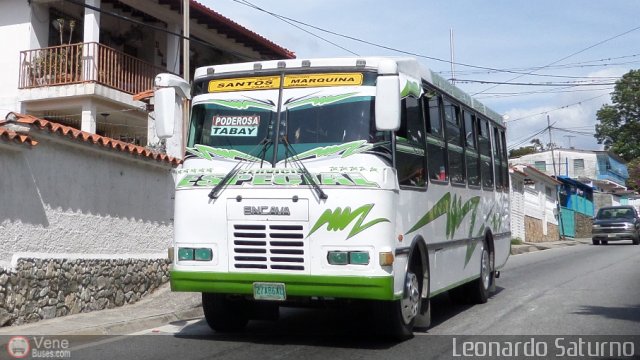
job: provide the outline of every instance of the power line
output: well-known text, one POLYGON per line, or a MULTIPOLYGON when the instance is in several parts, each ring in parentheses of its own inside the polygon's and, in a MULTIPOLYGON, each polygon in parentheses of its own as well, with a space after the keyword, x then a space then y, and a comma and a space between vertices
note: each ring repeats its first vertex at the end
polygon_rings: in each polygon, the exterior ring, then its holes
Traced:
POLYGON ((552 112, 567 108, 572 106, 579 105, 585 102, 597 99, 604 96, 608 95, 610 94, 603 94, 582 100, 578 102, 566 105, 556 108, 538 113, 525 116, 511 120, 510 119, 507 123, 511 123, 532 117, 546 114, 552 112))
POLYGON ((356 56, 360 56, 360 55, 340 45, 320 36, 305 29, 297 25, 291 20, 277 14, 261 9, 247 1, 241 0, 243 1, 235 1, 237 2, 254 8, 263 11, 272 16, 300 30, 324 41, 356 56))
MULTIPOLYGON (((554 65, 563 61, 578 54, 582 53, 586 51, 602 44, 637 30, 640 29, 640 26, 634 28, 601 41, 595 44, 573 53, 558 60, 552 62, 544 66, 539 67, 539 68, 534 70, 529 73, 520 75, 506 81, 509 82, 515 80, 527 75, 531 75, 534 72, 545 68, 549 66, 554 65)), ((495 85, 484 90, 476 93, 472 94, 472 96, 479 94, 492 89, 503 84, 495 84, 495 85)))
POLYGON ((545 94, 574 93, 581 92, 608 91, 615 89, 612 87, 593 89, 574 89, 575 86, 567 86, 567 87, 556 89, 538 90, 540 91, 516 92, 490 93, 485 93, 485 96, 477 96, 476 99, 494 99, 514 97, 519 96, 523 96, 545 94))
POLYGON ((215 50, 228 53, 236 56, 241 59, 248 60, 263 60, 261 59, 243 54, 227 49, 223 49, 205 41, 196 38, 184 36, 183 34, 173 32, 162 27, 143 22, 132 18, 109 11, 104 10, 94 6, 84 3, 84 1, 72 0, 64 0, 66 1, 101 13, 113 17, 139 25, 151 28, 155 30, 175 36, 183 40, 186 39, 193 42, 215 50))
POLYGON ((400 53, 430 60, 472 68, 498 72, 510 73, 528 75, 520 72, 483 66, 474 65, 465 63, 451 61, 413 52, 375 43, 370 41, 365 40, 326 29, 304 22, 266 10, 246 0, 231 0, 237 3, 271 15, 281 19, 285 19, 291 22, 305 26, 329 34, 375 47, 400 53))
MULTIPOLYGON (((559 69, 578 68, 596 66, 601 67, 601 66, 624 65, 640 62, 638 60, 634 61, 617 63, 593 64, 590 63, 609 61, 628 58, 639 57, 640 54, 633 54, 618 57, 614 57, 570 63, 548 66, 547 69, 559 69)), ((455 72, 467 75, 484 74, 497 73, 490 71, 468 70, 463 70, 455 72)), ((529 71, 534 69, 537 67, 521 67, 515 68, 504 69, 507 70, 521 72, 529 71)), ((447 70, 437 72, 445 77, 452 72, 447 70)), ((534 76, 555 76, 553 75, 531 74, 534 76)))
POLYGON ((571 85, 574 86, 595 86, 614 85, 617 83, 605 82, 584 82, 580 81, 572 82, 543 82, 535 83, 531 82, 527 83, 502 82, 498 81, 490 81, 470 79, 456 79, 456 83, 469 83, 492 84, 503 85, 526 86, 550 86, 555 87, 571 85))

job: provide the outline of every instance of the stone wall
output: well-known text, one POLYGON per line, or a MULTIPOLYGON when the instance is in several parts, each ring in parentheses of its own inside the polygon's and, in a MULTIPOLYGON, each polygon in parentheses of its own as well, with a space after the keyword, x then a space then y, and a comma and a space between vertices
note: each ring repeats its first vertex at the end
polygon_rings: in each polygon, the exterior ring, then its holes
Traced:
POLYGON ((575 238, 590 238, 592 233, 592 225, 593 221, 591 217, 575 212, 575 238))
POLYGON ((558 226, 547 222, 547 233, 545 236, 543 233, 542 220, 531 217, 525 215, 525 238, 526 242, 537 243, 535 242, 555 241, 559 240, 558 226))
POLYGON ((72 314, 112 308, 136 302, 169 280, 169 259, 50 259, 20 258, 14 269, 0 268, 0 326, 17 325, 72 314))

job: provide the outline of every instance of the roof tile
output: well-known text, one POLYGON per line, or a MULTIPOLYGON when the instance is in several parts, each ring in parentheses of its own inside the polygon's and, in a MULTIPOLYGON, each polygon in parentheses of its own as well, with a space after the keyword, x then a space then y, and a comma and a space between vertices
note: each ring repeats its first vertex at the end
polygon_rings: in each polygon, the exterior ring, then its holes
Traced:
MULTIPOLYGON (((82 131, 74 128, 57 123, 48 120, 37 118, 31 115, 25 115, 14 113, 17 118, 16 123, 29 125, 36 130, 49 132, 54 134, 95 145, 113 149, 133 155, 162 162, 166 162, 172 165, 177 165, 181 163, 181 160, 143 147, 107 137, 82 131)), ((0 139, 6 139, 29 144, 33 146, 38 143, 29 136, 22 135, 0 127, 0 139)), ((1 127, 5 122, 0 122, 1 127)))
POLYGON ((27 135, 17 133, 14 131, 0 127, 0 140, 9 142, 13 142, 30 146, 35 146, 39 143, 27 135))

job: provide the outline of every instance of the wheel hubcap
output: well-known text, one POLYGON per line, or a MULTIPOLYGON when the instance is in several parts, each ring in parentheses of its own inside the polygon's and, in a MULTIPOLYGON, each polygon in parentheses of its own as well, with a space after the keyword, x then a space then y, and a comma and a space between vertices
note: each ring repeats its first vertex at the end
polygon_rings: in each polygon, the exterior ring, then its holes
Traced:
POLYGON ((487 252, 486 247, 485 247, 482 252, 481 267, 481 272, 483 287, 488 290, 490 283, 490 273, 491 275, 490 264, 489 253, 487 252))
POLYGON ((409 272, 406 277, 405 287, 403 297, 401 301, 402 313, 403 319, 406 324, 410 323, 413 318, 418 315, 419 306, 420 302, 420 293, 419 284, 417 276, 413 273, 409 272))

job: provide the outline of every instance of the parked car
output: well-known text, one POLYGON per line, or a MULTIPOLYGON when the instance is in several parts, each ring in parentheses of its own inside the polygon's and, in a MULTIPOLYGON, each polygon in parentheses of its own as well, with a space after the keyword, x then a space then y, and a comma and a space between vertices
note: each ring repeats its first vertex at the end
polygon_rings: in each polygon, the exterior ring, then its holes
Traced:
POLYGON ((595 246, 601 244, 606 245, 609 241, 628 240, 632 240, 633 245, 640 245, 640 219, 635 208, 631 206, 613 206, 600 208, 597 214, 594 218, 592 229, 592 241, 595 246))

